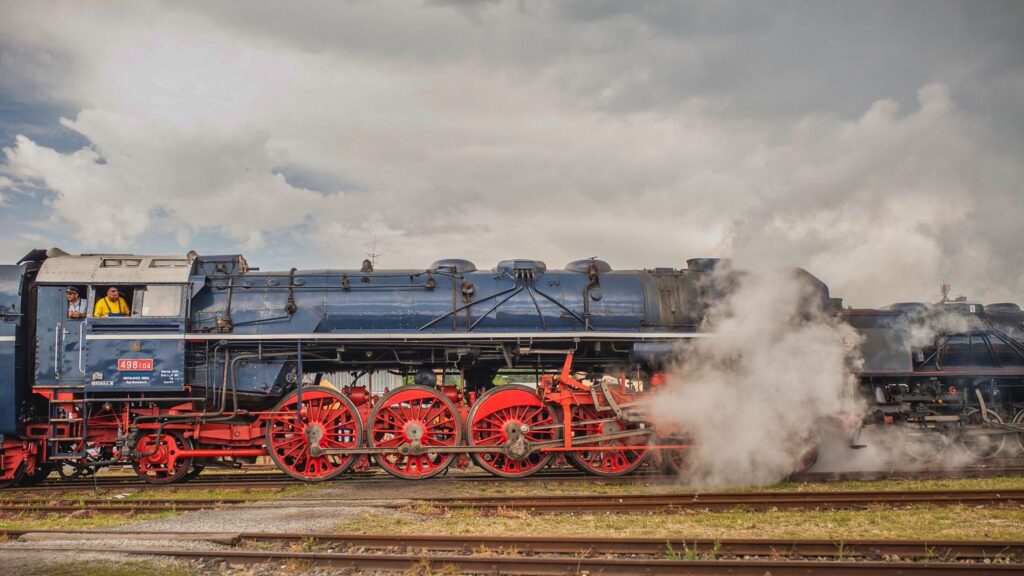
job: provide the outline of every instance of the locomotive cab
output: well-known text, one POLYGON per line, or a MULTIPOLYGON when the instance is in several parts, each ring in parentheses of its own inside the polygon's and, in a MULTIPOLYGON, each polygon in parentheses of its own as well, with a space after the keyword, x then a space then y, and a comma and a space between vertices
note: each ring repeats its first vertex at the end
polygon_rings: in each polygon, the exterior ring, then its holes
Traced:
POLYGON ((50 257, 43 263, 37 282, 36 387, 83 389, 87 392, 136 392, 181 390, 184 385, 185 346, 191 259, 184 257, 164 257, 97 255, 67 256, 50 257), (82 298, 88 298, 85 318, 74 318, 69 316, 66 292, 73 287, 82 298), (117 287, 125 305, 104 303, 109 287, 117 287))

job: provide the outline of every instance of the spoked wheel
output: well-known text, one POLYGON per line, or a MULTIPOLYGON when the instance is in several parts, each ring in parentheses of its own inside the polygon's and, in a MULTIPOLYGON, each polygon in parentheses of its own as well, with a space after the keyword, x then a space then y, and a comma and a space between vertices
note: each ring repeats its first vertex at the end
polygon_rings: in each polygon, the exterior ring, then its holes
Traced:
POLYGON ((806 449, 796 461, 794 464, 794 468, 791 474, 793 475, 800 474, 807 471, 817 463, 819 455, 818 447, 814 446, 806 449))
MULTIPOLYGON (((1024 424, 1024 409, 1019 410, 1013 419, 1013 423, 1018 424, 1024 424)), ((1024 433, 1017 433, 1015 436, 1021 452, 1024 452, 1024 433)))
POLYGON ((937 460, 945 451, 951 443, 949 438, 943 431, 910 425, 904 426, 903 450, 912 460, 922 463, 927 463, 937 460))
POLYGON ((310 455, 309 448, 314 444, 323 449, 351 449, 359 447, 362 430, 362 424, 355 406, 345 397, 332 389, 316 387, 302 389, 302 420, 296 417, 298 402, 297 394, 293 392, 281 400, 273 410, 274 414, 268 420, 266 430, 267 451, 275 465, 290 476, 305 481, 326 481, 347 471, 357 459, 355 455, 324 454, 317 456, 310 455))
POLYGON ((447 397, 436 389, 424 386, 410 385, 393 390, 378 401, 368 419, 369 432, 367 437, 372 448, 393 448, 397 451, 377 455, 376 459, 379 465, 392 475, 407 479, 423 479, 433 477, 446 469, 456 458, 456 454, 433 451, 439 448, 459 446, 462 436, 462 425, 457 408, 447 397))
POLYGON ((96 469, 97 468, 86 465, 77 465, 67 462, 57 465, 57 470, 59 478, 66 481, 75 480, 95 475, 96 469))
MULTIPOLYGON (((648 436, 641 435, 634 437, 622 438, 581 445, 578 450, 568 454, 568 460, 574 466, 587 473, 603 476, 620 476, 632 472, 644 462, 647 451, 648 436)), ((592 405, 577 405, 573 407, 571 428, 573 437, 588 436, 602 434, 611 434, 632 429, 635 425, 616 420, 611 412, 598 412, 592 405)))
MULTIPOLYGON (((662 470, 667 474, 680 475, 690 467, 689 458, 689 448, 665 448, 660 451, 660 457, 662 470)), ((660 445, 688 445, 692 441, 688 438, 677 436, 669 436, 665 437, 659 437, 656 442, 660 445)))
POLYGON ((133 469, 139 477, 149 483, 156 484, 167 484, 183 480, 192 464, 192 457, 171 459, 180 451, 192 449, 192 442, 177 431, 164 431, 160 434, 159 439, 155 433, 146 434, 140 437, 135 448, 136 452, 144 455, 135 459, 132 464, 133 469))
POLYGON ((187 481, 193 479, 199 475, 204 470, 205 466, 196 464, 194 464, 187 472, 183 481, 187 481))
MULTIPOLYGON (((1007 440, 1007 435, 1000 429, 991 434, 965 434, 962 438, 962 445, 973 457, 980 459, 992 459, 999 455, 1005 447, 1007 440)), ((969 432, 973 429, 979 432, 985 432, 981 427, 987 426, 985 419, 1002 425, 1003 420, 997 413, 989 409, 985 408, 985 418, 983 418, 981 410, 977 408, 971 408, 964 414, 964 422, 969 428, 964 432, 969 432)))
POLYGON ((496 446, 496 452, 473 453, 472 458, 477 465, 492 474, 513 479, 528 476, 549 465, 554 453, 529 450, 530 444, 555 440, 561 437, 555 408, 540 399, 534 390, 525 386, 510 384, 494 388, 482 395, 475 403, 468 416, 468 443, 472 446, 496 446))

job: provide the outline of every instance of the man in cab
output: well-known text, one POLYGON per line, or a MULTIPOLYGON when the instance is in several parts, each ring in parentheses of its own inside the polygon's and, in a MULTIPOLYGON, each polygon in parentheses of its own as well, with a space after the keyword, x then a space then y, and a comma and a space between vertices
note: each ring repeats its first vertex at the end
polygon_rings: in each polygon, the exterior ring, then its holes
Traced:
POLYGON ((98 318, 105 317, 126 317, 132 315, 127 303, 123 297, 121 297, 118 288, 113 286, 108 288, 105 297, 98 300, 94 308, 94 317, 98 318))
POLYGON ((86 318, 87 308, 87 300, 80 297, 78 289, 75 287, 69 287, 66 289, 67 303, 68 303, 67 316, 70 319, 82 319, 86 318))

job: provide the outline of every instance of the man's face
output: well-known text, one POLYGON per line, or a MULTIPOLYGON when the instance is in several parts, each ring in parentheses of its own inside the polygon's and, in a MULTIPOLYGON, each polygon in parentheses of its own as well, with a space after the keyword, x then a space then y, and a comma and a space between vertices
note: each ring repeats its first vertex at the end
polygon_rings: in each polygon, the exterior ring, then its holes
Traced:
POLYGON ((110 288, 107 292, 107 298, 112 301, 117 301, 119 297, 119 292, 117 288, 110 288))
POLYGON ((79 295, 75 292, 67 292, 67 298, 68 302, 73 303, 78 301, 79 295))

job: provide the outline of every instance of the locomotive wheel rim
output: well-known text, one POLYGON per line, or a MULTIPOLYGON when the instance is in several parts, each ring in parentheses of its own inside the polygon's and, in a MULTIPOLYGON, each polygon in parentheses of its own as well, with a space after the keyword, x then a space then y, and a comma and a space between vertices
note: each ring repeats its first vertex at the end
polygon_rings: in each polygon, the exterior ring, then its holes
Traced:
MULTIPOLYGON (((644 463, 648 452, 646 444, 627 444, 628 439, 613 439, 593 444, 602 447, 622 447, 617 450, 587 450, 585 445, 574 451, 568 453, 568 460, 577 468, 587 473, 600 476, 619 476, 631 473, 644 463)), ((605 426, 601 423, 584 424, 585 421, 605 419, 590 405, 575 405, 572 410, 572 418, 571 429, 574 436, 583 436, 603 433, 605 426)), ((628 430, 628 426, 616 421, 609 431, 628 430)))
MULTIPOLYGON (((984 460, 996 458, 1004 449, 1007 441, 1007 434, 994 434, 963 438, 961 443, 966 451, 976 458, 984 460), (975 438, 969 441, 968 438, 975 438)), ((981 424, 983 420, 981 411, 977 408, 971 408, 966 412, 965 416, 969 424, 981 424)), ((986 408, 985 413, 988 419, 1003 424, 1003 419, 995 412, 986 408)))
MULTIPOLYGON (((1013 419, 1012 422, 1016 424, 1024 424, 1024 408, 1020 409, 1013 419)), ((1018 433, 1015 436, 1020 451, 1024 453, 1024 432, 1018 433)))
POLYGON ((187 481, 195 478, 204 470, 205 466, 196 464, 192 464, 194 465, 189 469, 184 478, 183 481, 187 481))
POLYGON ((394 448, 417 441, 422 445, 425 451, 419 454, 404 455, 396 451, 377 455, 375 459, 384 470, 397 477, 405 479, 424 479, 432 477, 442 472, 455 461, 457 454, 433 452, 429 448, 457 447, 461 444, 463 427, 458 410, 446 395, 434 388, 416 385, 399 387, 386 395, 377 402, 368 419, 368 440, 371 447, 378 448, 394 448))
MULTIPOLYGON (((660 450, 660 460, 662 468, 666 473, 676 475, 682 475, 688 468, 689 453, 688 449, 669 448, 660 450)), ((672 436, 666 437, 656 437, 655 444, 688 444, 692 441, 687 438, 672 436)))
POLYGON ((330 389, 316 387, 302 389, 303 415, 305 422, 298 421, 296 417, 297 393, 293 392, 281 400, 273 410, 275 414, 268 419, 266 427, 266 443, 269 456, 277 467, 290 476, 305 481, 326 481, 346 472, 355 462, 357 456, 332 454, 314 457, 309 454, 309 443, 306 431, 307 426, 321 427, 324 432, 319 442, 320 447, 326 449, 358 449, 362 433, 362 424, 355 406, 344 396, 330 389))
MULTIPOLYGON (((523 436, 527 442, 541 442, 559 439, 561 435, 558 426, 557 411, 537 397, 535 391, 525 386, 508 384, 490 390, 477 399, 467 418, 467 440, 470 446, 503 446, 508 439, 505 431, 508 424, 528 425, 529 429, 523 436)), ((553 453, 536 451, 519 460, 511 458, 501 451, 470 454, 476 465, 493 475, 510 478, 519 478, 531 475, 547 466, 553 458, 553 453)))
POLYGON ((132 464, 133 469, 140 478, 151 484, 167 484, 180 481, 185 478, 192 463, 192 458, 178 458, 172 467, 170 463, 170 456, 181 450, 191 449, 191 441, 176 431, 163 431, 158 439, 156 434, 147 434, 141 437, 136 445, 136 452, 146 453, 156 449, 154 454, 136 459, 132 464))

